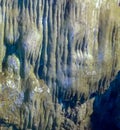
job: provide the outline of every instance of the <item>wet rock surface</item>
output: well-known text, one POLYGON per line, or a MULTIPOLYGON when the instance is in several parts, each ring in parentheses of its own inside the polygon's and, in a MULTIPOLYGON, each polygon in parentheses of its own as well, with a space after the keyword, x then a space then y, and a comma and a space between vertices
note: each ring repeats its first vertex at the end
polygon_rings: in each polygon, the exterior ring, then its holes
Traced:
POLYGON ((99 124, 98 126, 102 125, 100 130, 107 128, 108 124, 114 125, 115 130, 119 129, 119 116, 115 117, 118 112, 119 104, 119 96, 118 91, 115 92, 119 83, 115 79, 115 89, 111 89, 110 83, 120 69, 120 43, 120 11, 119 2, 116 0, 96 0, 90 1, 74 0, 0 0, 0 125, 1 129, 5 129, 12 130, 10 129, 35 130, 88 130, 93 129, 97 130, 96 122, 99 124), (103 116, 112 118, 108 123, 106 119, 102 120, 103 116), (110 112, 106 113, 107 109, 113 110, 113 118, 110 112), (111 103, 107 105, 106 100, 110 100, 111 103), (105 112, 102 115, 100 108, 105 112), (110 92, 113 96, 113 99, 109 94, 110 92), (102 102, 106 103, 104 108, 102 102), (115 104, 115 110, 112 109, 115 104), (103 101, 105 96, 107 98, 103 101))

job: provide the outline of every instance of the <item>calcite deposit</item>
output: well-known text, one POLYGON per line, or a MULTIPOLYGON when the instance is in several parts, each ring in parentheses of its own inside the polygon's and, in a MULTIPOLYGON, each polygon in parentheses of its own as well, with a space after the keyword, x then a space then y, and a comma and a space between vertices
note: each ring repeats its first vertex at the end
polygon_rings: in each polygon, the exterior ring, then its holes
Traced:
POLYGON ((120 69, 120 12, 120 0, 42 0, 0 0, 0 128, 4 130, 83 130, 94 130, 94 123, 93 119, 97 121, 97 115, 95 110, 94 112, 94 103, 97 97, 102 95, 108 88, 109 90, 110 83, 120 69), (91 115, 95 115, 94 118, 91 119, 91 115))

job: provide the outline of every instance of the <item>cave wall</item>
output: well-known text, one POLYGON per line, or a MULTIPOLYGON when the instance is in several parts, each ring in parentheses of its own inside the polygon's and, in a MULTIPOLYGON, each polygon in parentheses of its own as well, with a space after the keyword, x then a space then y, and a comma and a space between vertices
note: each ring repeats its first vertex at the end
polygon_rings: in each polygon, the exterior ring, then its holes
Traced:
MULTIPOLYGON (((64 109, 68 112, 68 114, 64 113, 65 117, 70 120, 68 124, 72 121, 75 127, 75 122, 73 118, 67 118, 65 115, 70 116, 68 109, 74 108, 78 103, 80 108, 82 112, 81 104, 84 104, 88 100, 94 96, 94 95, 103 93, 108 87, 110 82, 114 77, 120 68, 119 52, 120 48, 119 40, 120 42, 120 10, 119 1, 111 0, 95 0, 91 1, 87 0, 83 1, 79 0, 7 0, 0 0, 0 73, 1 77, 0 81, 1 91, 1 95, 4 94, 4 87, 7 86, 11 88, 9 91, 17 90, 19 93, 23 92, 24 97, 21 104, 25 104, 28 108, 24 108, 25 113, 32 113, 32 110, 25 110, 29 109, 31 94, 33 92, 41 94, 43 92, 41 89, 41 82, 44 82, 45 92, 45 97, 35 98, 39 103, 43 111, 39 112, 39 109, 35 110, 42 115, 35 119, 39 122, 41 121, 44 125, 41 129, 59 129, 60 125, 59 121, 57 122, 59 114, 55 116, 54 112, 58 113, 64 109), (44 110, 48 111, 52 111, 51 117, 46 120, 41 120, 45 117, 44 110), (46 108, 42 103, 50 99, 51 104, 50 110, 46 108), (18 86, 15 81, 16 77, 17 77, 18 86), (10 85, 14 83, 15 88, 10 85), (7 83, 9 78, 11 82, 7 83), (53 123, 53 119, 55 119, 55 124, 53 123), (48 91, 51 94, 48 96, 48 91)), ((31 114, 27 114, 30 115, 26 117, 18 117, 18 119, 23 118, 23 124, 23 128, 31 127, 29 118, 31 114), (26 119, 28 123, 24 123, 26 119)), ((63 123, 65 129, 71 129, 72 125, 70 128, 63 123)), ((39 123, 38 123, 36 127, 40 127, 39 123)), ((22 127, 21 123, 17 125, 22 127)), ((34 102, 32 98, 32 106, 34 102)), ((21 107, 16 108, 21 110, 21 107)))

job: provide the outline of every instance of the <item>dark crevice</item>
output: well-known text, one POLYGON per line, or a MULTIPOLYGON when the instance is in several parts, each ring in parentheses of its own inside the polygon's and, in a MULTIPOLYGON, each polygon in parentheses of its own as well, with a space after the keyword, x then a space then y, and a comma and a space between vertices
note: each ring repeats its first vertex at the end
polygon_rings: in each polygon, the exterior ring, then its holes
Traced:
POLYGON ((119 92, 120 80, 120 72, 117 73, 119 74, 117 74, 115 79, 111 82, 110 87, 102 94, 98 96, 95 96, 95 100, 93 106, 93 112, 91 116, 92 130, 120 130, 119 121, 120 120, 115 120, 119 118, 119 101, 120 99, 119 94, 120 90, 119 92))

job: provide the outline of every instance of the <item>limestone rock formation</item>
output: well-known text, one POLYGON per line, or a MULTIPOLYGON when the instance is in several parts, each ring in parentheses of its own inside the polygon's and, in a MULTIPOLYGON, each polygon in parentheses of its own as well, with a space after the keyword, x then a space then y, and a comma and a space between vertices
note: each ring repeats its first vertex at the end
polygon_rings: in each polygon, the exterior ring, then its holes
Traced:
POLYGON ((93 103, 97 96, 105 92, 111 81, 120 69, 120 58, 119 60, 120 52, 120 4, 119 0, 63 0, 0 0, 0 127, 4 129, 20 129, 25 130, 29 129, 36 130, 79 130, 92 129, 90 116, 93 112, 93 103))

